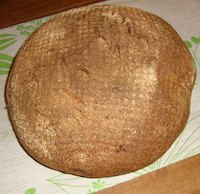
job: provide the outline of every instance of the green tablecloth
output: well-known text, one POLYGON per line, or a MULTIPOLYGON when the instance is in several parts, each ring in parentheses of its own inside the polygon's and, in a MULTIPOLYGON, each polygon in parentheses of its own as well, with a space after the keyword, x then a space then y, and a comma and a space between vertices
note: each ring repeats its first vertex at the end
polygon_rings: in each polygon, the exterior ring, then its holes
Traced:
POLYGON ((47 168, 38 163, 26 154, 18 142, 15 136, 7 115, 4 94, 5 84, 8 72, 17 51, 30 34, 42 24, 53 16, 32 21, 0 30, 0 194, 52 194, 62 193, 75 194, 85 194, 92 193, 99 190, 131 179, 188 157, 200 153, 200 45, 200 1, 198 0, 139 0, 115 0, 104 2, 104 4, 115 4, 126 5, 140 8, 160 16, 173 26, 179 34, 192 54, 194 58, 197 69, 197 77, 192 97, 190 118, 183 132, 169 150, 157 161, 153 164, 143 169, 125 175, 108 178, 90 179, 64 174, 47 168))

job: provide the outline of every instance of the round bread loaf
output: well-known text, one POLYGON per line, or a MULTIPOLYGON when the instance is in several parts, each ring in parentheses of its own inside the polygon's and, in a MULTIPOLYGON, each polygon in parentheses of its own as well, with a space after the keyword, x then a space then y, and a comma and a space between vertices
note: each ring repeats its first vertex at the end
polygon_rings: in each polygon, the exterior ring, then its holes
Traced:
POLYGON ((7 82, 6 95, 9 116, 19 141, 26 151, 37 161, 51 168, 67 173, 88 177, 102 177, 118 175, 134 171, 143 167, 157 160, 171 145, 183 129, 187 121, 189 114, 191 94, 195 78, 195 69, 192 57, 181 39, 172 27, 160 18, 156 16, 138 9, 116 6, 89 6, 68 11, 58 16, 45 24, 32 34, 21 48, 16 57, 7 82))

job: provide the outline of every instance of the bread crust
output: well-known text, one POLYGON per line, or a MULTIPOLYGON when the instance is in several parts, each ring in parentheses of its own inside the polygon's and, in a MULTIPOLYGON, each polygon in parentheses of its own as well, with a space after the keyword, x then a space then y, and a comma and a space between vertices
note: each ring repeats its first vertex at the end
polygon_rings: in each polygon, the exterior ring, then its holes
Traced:
POLYGON ((135 8, 115 6, 87 6, 87 7, 70 10, 49 21, 32 34, 18 52, 8 78, 6 89, 6 99, 10 119, 19 142, 34 159, 48 167, 67 173, 88 177, 104 177, 118 175, 131 172, 146 166, 156 160, 163 155, 182 131, 187 121, 189 115, 191 94, 195 78, 195 69, 193 59, 179 36, 171 26, 159 17, 135 8))

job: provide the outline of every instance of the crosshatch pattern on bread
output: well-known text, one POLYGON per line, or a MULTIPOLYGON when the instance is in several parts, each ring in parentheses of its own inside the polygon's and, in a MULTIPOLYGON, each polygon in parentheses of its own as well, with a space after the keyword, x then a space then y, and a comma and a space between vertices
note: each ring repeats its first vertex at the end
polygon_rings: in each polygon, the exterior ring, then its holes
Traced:
POLYGON ((51 168, 67 173, 88 177, 106 177, 128 173, 141 168, 155 161, 165 153, 183 129, 187 121, 189 114, 191 93, 195 78, 195 69, 192 58, 180 37, 171 26, 159 17, 141 10, 133 8, 116 6, 89 6, 82 8, 74 9, 63 13, 49 21, 32 34, 21 48, 16 57, 7 82, 6 91, 6 96, 8 111, 14 130, 19 141, 29 155, 39 162, 51 168))

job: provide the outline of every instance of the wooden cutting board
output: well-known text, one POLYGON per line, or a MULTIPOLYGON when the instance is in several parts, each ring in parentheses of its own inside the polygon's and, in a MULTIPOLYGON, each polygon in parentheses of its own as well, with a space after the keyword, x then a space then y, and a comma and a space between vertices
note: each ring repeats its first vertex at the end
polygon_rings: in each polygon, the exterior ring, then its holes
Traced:
POLYGON ((98 192, 95 194, 200 194, 200 154, 192 157, 158 170, 140 177, 126 182, 110 188, 98 192))
POLYGON ((0 0, 0 29, 6 27, 20 23, 35 19, 53 14, 73 8, 81 6, 99 2, 104 1, 102 0, 51 0, 0 0))

